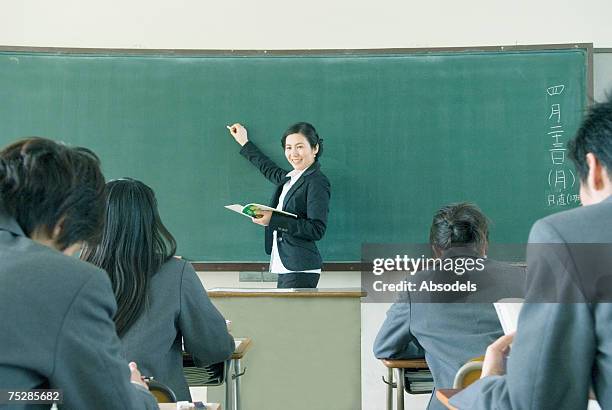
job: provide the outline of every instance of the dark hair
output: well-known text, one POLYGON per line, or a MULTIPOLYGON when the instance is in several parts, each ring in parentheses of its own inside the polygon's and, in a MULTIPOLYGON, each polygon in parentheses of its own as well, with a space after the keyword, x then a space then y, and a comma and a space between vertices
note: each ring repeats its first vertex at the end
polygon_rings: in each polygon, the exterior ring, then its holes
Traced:
POLYGON ((593 105, 588 114, 582 123, 574 138, 568 144, 568 153, 576 168, 580 179, 583 183, 586 179, 589 171, 586 159, 587 152, 595 155, 605 168, 611 178, 612 176, 612 98, 606 102, 593 105))
POLYGON ((82 254, 81 258, 105 270, 109 275, 117 302, 118 309, 114 319, 118 333, 121 337, 141 315, 147 302, 150 279, 176 252, 176 241, 163 224, 159 216, 156 199, 152 189, 140 181, 126 178, 106 183, 106 219, 100 243, 96 247, 87 245, 82 254))
POLYGON ((436 212, 433 218, 432 225, 430 231, 430 244, 440 251, 444 251, 456 246, 470 247, 479 252, 482 251, 488 239, 488 221, 486 217, 476 205, 467 202, 446 205, 436 212))
POLYGON ((0 151, 0 208, 18 223, 28 238, 38 229, 51 237, 56 226, 61 226, 61 231, 55 241, 61 250, 81 241, 95 242, 102 228, 104 209, 104 178, 101 172, 98 157, 90 150, 80 147, 70 147, 48 139, 37 137, 31 137, 14 142, 0 151))
POLYGON ((319 159, 323 152, 323 139, 319 137, 316 130, 312 124, 305 122, 298 122, 288 127, 282 136, 281 141, 281 146, 285 148, 286 139, 288 135, 295 134, 300 134, 304 136, 307 140, 313 150, 318 144, 318 151, 315 157, 315 161, 319 159))

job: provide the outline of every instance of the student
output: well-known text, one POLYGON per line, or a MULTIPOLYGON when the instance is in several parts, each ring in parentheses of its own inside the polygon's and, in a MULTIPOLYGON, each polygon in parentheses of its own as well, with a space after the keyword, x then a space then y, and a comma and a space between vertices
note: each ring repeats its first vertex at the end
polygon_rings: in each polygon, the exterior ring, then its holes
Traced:
POLYGON ((179 401, 192 401, 182 366, 182 342, 184 339, 185 350, 192 354, 199 366, 223 362, 231 356, 235 347, 233 339, 228 333, 225 320, 212 304, 191 264, 184 260, 175 258, 176 243, 173 237, 163 224, 158 213, 157 202, 152 189, 140 181, 126 178, 106 183, 106 220, 99 245, 85 247, 82 258, 105 270, 109 275, 117 301, 118 309, 114 318, 127 358, 138 362, 143 375, 152 377, 170 387, 175 393, 179 401))
POLYGON ((261 218, 253 218, 253 222, 265 226, 265 241, 266 253, 271 254, 270 271, 278 274, 278 288, 316 288, 320 275, 322 264, 322 259, 315 242, 322 239, 326 229, 330 196, 330 183, 326 176, 321 172, 319 160, 323 151, 322 140, 318 135, 314 127, 308 123, 302 122, 291 125, 283 134, 281 142, 285 155, 293 170, 289 172, 281 168, 267 157, 248 139, 247 131, 240 123, 228 127, 236 142, 242 146, 240 153, 259 169, 266 178, 277 186, 269 206, 295 214, 297 218, 261 210, 261 218))
MULTIPOLYGON (((83 241, 95 241, 103 224, 104 204, 103 200, 104 181, 97 156, 84 148, 71 148, 43 138, 29 138, 11 144, 0 151, 0 314, 3 319, 0 323, 0 390, 60 389, 63 393, 63 409, 103 408, 108 409, 128 409, 158 408, 155 399, 148 391, 135 365, 127 363, 120 354, 121 348, 112 319, 116 306, 109 279, 103 271, 70 256, 79 249, 83 241)), ((23 404, 12 402, 10 408, 26 408, 23 404)), ((39 407, 49 409, 49 404, 39 407)))
POLYGON ((589 386, 592 385, 600 405, 603 409, 612 408, 612 304, 599 302, 612 300, 609 281, 600 287, 597 273, 603 273, 602 279, 610 278, 612 230, 612 100, 602 104, 594 105, 569 146, 569 154, 576 167, 580 181, 580 195, 582 207, 554 214, 535 222, 530 234, 527 259, 528 273, 526 302, 556 302, 552 303, 526 303, 522 308, 516 334, 502 337, 488 348, 483 366, 483 378, 452 398, 451 403, 459 409, 586 409, 589 386), (512 342, 512 353, 507 359, 507 374, 503 365, 512 342), (554 288, 554 299, 547 291, 554 288))
MULTIPOLYGON (((430 232, 430 243, 437 259, 458 261, 456 266, 467 266, 464 261, 471 260, 475 269, 469 272, 437 270, 417 272, 412 278, 420 290, 420 283, 453 283, 457 281, 476 284, 480 290, 473 292, 458 292, 436 295, 425 292, 407 292, 391 307, 374 343, 374 355, 380 359, 406 359, 423 357, 423 353, 431 370, 436 388, 452 386, 455 375, 459 368, 470 359, 482 355, 488 344, 503 334, 501 326, 492 303, 502 298, 523 296, 525 274, 523 269, 485 258, 488 238, 488 220, 475 205, 468 203, 457 203, 442 207, 434 216, 430 232)), ((433 394, 428 409, 445 409, 433 394)))

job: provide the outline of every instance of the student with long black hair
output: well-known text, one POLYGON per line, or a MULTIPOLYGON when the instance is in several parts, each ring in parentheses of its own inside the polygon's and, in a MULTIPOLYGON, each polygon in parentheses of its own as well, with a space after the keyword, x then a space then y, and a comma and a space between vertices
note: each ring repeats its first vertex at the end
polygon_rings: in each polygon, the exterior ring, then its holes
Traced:
POLYGON ((182 370, 182 339, 186 350, 194 356, 199 365, 203 366, 224 361, 229 358, 234 349, 234 342, 228 332, 224 318, 212 304, 191 264, 175 257, 176 241, 163 224, 158 213, 156 198, 152 189, 140 181, 126 178, 109 182, 106 186, 106 219, 100 243, 96 246, 84 248, 82 258, 105 270, 110 277, 118 306, 117 313, 114 318, 127 358, 137 362, 143 375, 150 376, 167 385, 175 392, 178 400, 191 400, 190 393, 182 370))

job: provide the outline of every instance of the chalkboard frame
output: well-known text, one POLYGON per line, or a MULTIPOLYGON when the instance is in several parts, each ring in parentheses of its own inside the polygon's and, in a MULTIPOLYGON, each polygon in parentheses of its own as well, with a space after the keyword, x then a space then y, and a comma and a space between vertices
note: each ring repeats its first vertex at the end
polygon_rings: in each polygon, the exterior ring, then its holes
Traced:
MULTIPOLYGON (((33 47, 0 45, 0 52, 8 52, 41 53, 61 55, 77 54, 82 55, 103 55, 179 57, 226 56, 247 57, 278 56, 355 56, 364 55, 377 56, 409 54, 422 54, 446 52, 451 53, 474 52, 542 51, 547 50, 555 51, 571 49, 585 49, 587 57, 586 67, 587 79, 587 105, 592 105, 594 93, 593 70, 593 56, 594 50, 593 43, 569 43, 565 44, 508 45, 498 46, 448 47, 420 48, 391 48, 369 49, 313 49, 291 50, 222 50, 188 49, 138 49, 94 48, 33 47)), ((192 263, 196 271, 226 272, 231 271, 267 271, 269 264, 262 262, 208 262, 193 261, 192 263)), ((347 261, 343 262, 324 262, 323 271, 361 271, 362 263, 358 261, 347 261)), ((599 52, 606 49, 595 49, 599 52)))

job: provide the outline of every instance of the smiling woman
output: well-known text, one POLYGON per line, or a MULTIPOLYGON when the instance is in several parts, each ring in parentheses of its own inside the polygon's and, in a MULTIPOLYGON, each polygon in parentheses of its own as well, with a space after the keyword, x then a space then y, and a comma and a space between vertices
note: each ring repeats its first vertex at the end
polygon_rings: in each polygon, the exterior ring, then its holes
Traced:
POLYGON ((240 153, 259 169, 268 180, 277 186, 270 203, 271 207, 297 215, 297 218, 270 211, 259 211, 258 218, 252 218, 253 222, 265 227, 265 252, 271 255, 270 272, 278 274, 277 288, 313 288, 317 286, 321 271, 322 259, 315 242, 323 237, 326 229, 330 196, 330 183, 326 176, 321 172, 319 159, 323 151, 323 139, 319 137, 314 127, 307 122, 300 122, 289 127, 283 134, 281 141, 287 160, 294 170, 290 171, 284 170, 266 156, 249 140, 246 128, 237 123, 228 127, 231 134, 242 147, 240 153))

